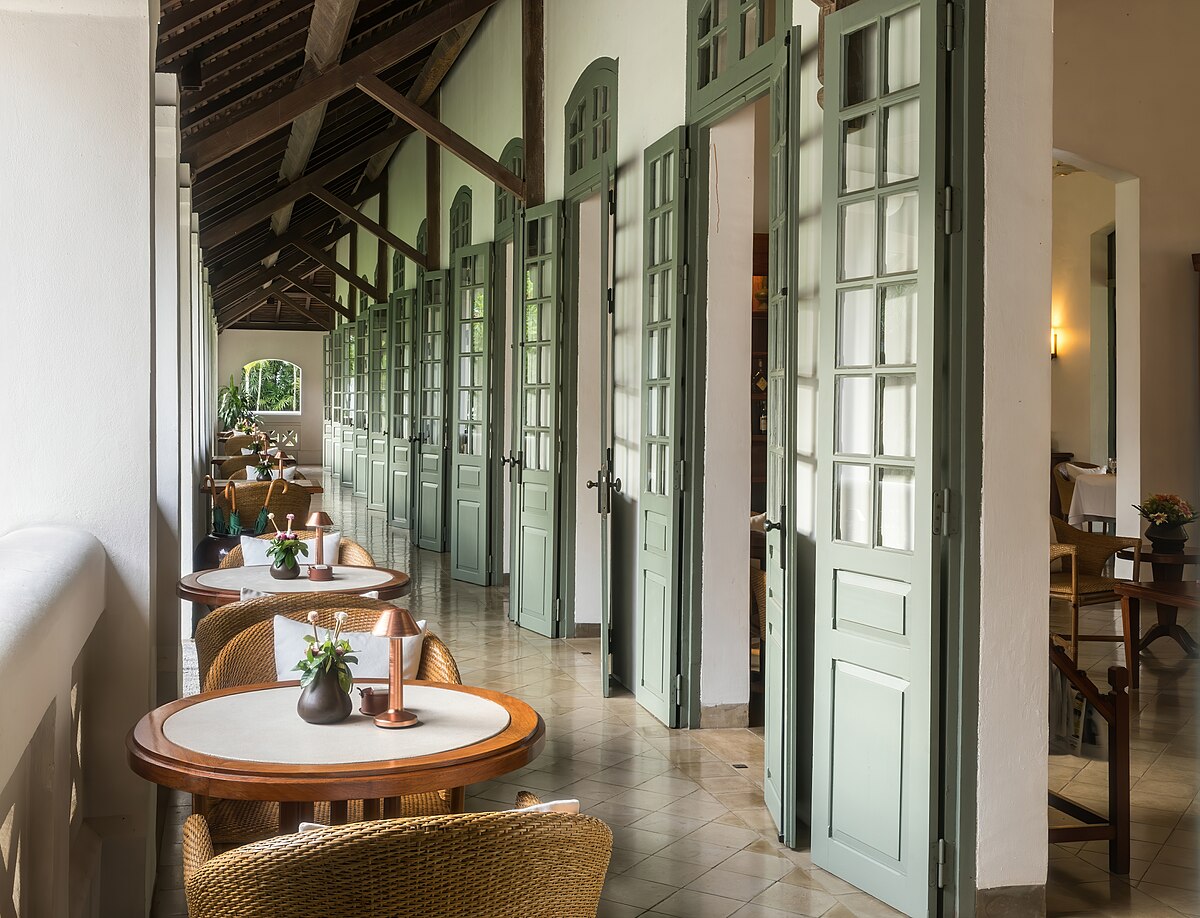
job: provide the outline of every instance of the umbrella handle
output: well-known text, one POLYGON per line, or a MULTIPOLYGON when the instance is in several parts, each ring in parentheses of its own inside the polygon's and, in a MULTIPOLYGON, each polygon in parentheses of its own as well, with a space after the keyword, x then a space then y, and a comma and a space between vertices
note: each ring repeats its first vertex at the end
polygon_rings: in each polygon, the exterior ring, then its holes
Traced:
POLYGON ((206 491, 215 495, 216 491, 215 485, 215 481, 211 475, 207 474, 204 477, 204 488, 206 491))
POLYGON ((226 486, 224 493, 225 498, 230 502, 231 509, 231 513, 236 513, 236 488, 233 482, 231 480, 226 486))

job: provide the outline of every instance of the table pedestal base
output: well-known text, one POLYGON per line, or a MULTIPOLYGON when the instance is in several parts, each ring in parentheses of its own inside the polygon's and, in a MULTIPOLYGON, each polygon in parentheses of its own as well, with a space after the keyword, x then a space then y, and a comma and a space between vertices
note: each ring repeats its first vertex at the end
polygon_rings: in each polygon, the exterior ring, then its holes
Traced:
MULTIPOLYGON (((1151 627, 1141 640, 1139 649, 1144 650, 1153 642, 1163 637, 1170 637, 1178 643, 1189 657, 1196 657, 1200 649, 1187 630, 1177 623, 1178 607, 1156 602, 1157 623, 1151 627)), ((1155 582, 1180 582, 1183 578, 1183 565, 1175 563, 1152 562, 1152 568, 1155 582)))

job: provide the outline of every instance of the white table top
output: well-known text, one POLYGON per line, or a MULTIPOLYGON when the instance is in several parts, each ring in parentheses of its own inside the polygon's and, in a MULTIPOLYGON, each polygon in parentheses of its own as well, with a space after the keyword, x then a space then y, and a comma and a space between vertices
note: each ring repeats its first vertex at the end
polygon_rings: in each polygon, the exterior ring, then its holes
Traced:
POLYGON ((425 685, 405 684, 404 707, 418 716, 420 723, 415 727, 397 730, 375 727, 372 718, 357 712, 358 691, 351 693, 357 707, 348 720, 338 724, 316 725, 303 721, 295 711, 301 688, 289 686, 218 696, 180 709, 163 723, 163 735, 168 741, 200 754, 241 761, 304 765, 325 765, 394 760, 436 754, 479 743, 506 730, 511 717, 500 704, 470 693, 425 685))
POLYGON ((196 581, 200 586, 214 589, 238 591, 248 589, 266 593, 281 593, 365 590, 390 582, 394 575, 391 571, 372 568, 341 565, 332 565, 333 579, 328 581, 310 581, 306 575, 306 565, 302 564, 300 575, 292 580, 279 580, 270 575, 270 565, 260 565, 234 567, 205 571, 197 577, 196 581))
POLYGON ((1090 519, 1116 519, 1116 475, 1102 474, 1082 474, 1077 476, 1068 515, 1069 525, 1076 526, 1090 519))

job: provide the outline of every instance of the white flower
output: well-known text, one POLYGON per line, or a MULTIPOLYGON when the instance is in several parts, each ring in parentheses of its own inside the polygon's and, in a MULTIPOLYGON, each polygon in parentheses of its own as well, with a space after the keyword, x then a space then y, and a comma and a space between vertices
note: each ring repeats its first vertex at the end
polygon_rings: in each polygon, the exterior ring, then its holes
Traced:
POLYGON ((319 618, 318 612, 314 610, 308 613, 307 619, 310 623, 315 625, 319 618))
POLYGON ((334 613, 335 620, 339 625, 343 625, 348 618, 348 613, 344 611, 338 611, 334 613))

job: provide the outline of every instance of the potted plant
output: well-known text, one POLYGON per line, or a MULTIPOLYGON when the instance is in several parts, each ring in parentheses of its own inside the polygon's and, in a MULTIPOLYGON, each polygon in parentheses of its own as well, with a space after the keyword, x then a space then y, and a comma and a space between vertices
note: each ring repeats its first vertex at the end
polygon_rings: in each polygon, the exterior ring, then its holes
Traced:
POLYGON ((270 541, 266 552, 272 561, 270 572, 273 577, 283 580, 296 578, 299 573, 298 555, 308 556, 308 549, 297 533, 292 530, 294 514, 287 514, 287 531, 280 531, 274 522, 274 514, 270 513, 268 518, 277 531, 270 541))
POLYGON ((348 640, 340 636, 348 613, 340 611, 334 613, 335 623, 333 632, 326 631, 324 641, 320 639, 317 630, 318 613, 314 611, 308 613, 308 621, 313 625, 313 634, 304 636, 307 646, 305 655, 293 668, 301 673, 300 683, 301 691, 297 704, 297 712, 307 723, 328 724, 341 722, 349 716, 352 710, 351 695, 352 679, 348 664, 358 662, 348 640))
POLYGON ((218 420, 224 429, 229 429, 240 423, 251 419, 250 405, 242 389, 237 385, 235 376, 231 375, 228 385, 221 387, 218 393, 218 401, 217 408, 218 420))
POLYGON ((257 465, 247 467, 247 479, 257 481, 269 481, 272 477, 272 470, 269 458, 266 453, 260 453, 257 465))
POLYGON ((1132 505, 1148 523, 1145 535, 1150 541, 1154 552, 1164 554, 1177 554, 1183 552, 1189 534, 1183 527, 1197 519, 1197 514, 1186 500, 1175 494, 1152 494, 1143 500, 1142 505, 1132 505))

